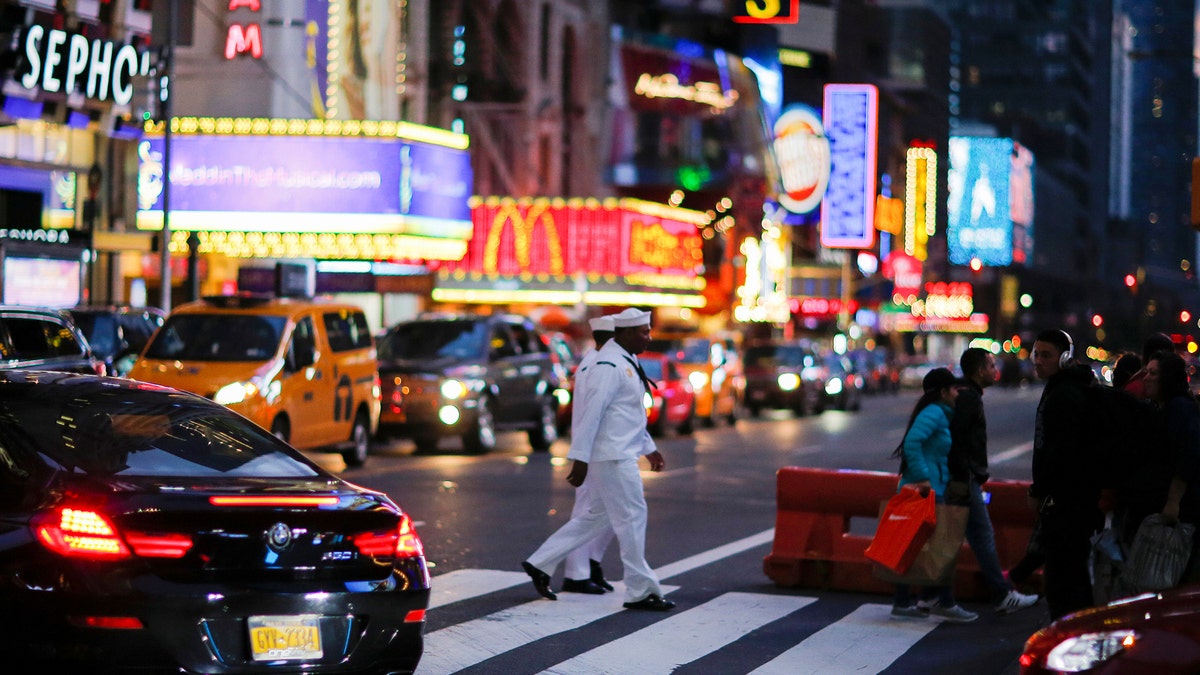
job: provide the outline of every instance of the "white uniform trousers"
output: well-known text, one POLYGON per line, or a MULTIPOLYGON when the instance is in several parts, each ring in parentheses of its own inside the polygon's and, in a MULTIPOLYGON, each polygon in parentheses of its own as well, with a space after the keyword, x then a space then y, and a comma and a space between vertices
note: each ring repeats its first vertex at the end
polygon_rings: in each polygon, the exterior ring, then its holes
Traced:
POLYGON ((618 541, 623 568, 627 602, 637 602, 652 594, 663 595, 657 578, 645 560, 645 533, 647 522, 647 510, 637 458, 610 461, 590 462, 585 483, 593 482, 594 497, 585 511, 577 516, 573 513, 571 519, 548 538, 528 559, 529 564, 549 574, 574 550, 591 542, 611 527, 618 541))
MULTIPOLYGON (((590 560, 602 562, 604 553, 614 537, 614 530, 609 525, 603 533, 591 541, 573 550, 565 559, 564 572, 565 579, 586 580, 591 576, 590 560)), ((590 501, 596 498, 593 481, 585 480, 584 484, 577 488, 571 517, 576 518, 587 512, 591 507, 590 501)))

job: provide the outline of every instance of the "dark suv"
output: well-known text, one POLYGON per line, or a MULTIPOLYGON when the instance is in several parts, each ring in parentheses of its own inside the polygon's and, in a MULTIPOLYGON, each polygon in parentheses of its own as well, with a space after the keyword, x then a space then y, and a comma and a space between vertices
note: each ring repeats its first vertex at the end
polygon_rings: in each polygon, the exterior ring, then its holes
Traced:
POLYGON ((104 362, 109 375, 125 376, 155 331, 163 325, 167 313, 158 308, 119 306, 79 306, 69 310, 71 317, 87 338, 97 358, 104 362))
POLYGON ((94 374, 104 374, 105 370, 103 363, 95 358, 88 342, 66 312, 60 310, 0 305, 0 369, 47 370, 94 374))
POLYGON ((794 342, 773 342, 752 345, 745 351, 744 370, 746 379, 745 406, 752 416, 757 416, 763 408, 786 408, 801 416, 821 411, 825 400, 825 380, 823 363, 812 347, 806 343, 794 342))
POLYGON ((412 438, 421 452, 434 451, 441 437, 461 436, 465 452, 484 453, 495 447, 497 430, 527 430, 534 450, 545 451, 557 438, 558 403, 554 393, 561 384, 547 343, 527 318, 510 314, 487 316, 461 315, 427 315, 395 325, 377 340, 382 402, 379 436, 412 438))

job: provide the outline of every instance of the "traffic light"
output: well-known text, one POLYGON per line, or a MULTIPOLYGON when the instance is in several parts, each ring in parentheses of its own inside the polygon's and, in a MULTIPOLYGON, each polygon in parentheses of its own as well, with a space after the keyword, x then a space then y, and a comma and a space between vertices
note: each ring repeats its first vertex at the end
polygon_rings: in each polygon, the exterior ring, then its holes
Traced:
POLYGON ((1137 287, 1137 280, 1135 275, 1131 274, 1126 274, 1124 278, 1124 283, 1131 292, 1136 293, 1137 287))

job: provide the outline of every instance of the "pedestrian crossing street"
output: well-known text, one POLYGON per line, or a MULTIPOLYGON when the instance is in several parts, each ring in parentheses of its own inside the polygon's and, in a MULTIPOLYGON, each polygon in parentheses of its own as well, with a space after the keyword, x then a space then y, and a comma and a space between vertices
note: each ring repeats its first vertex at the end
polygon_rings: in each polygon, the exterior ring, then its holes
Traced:
MULTIPOLYGON (((655 675, 668 673, 729 646, 757 630, 797 612, 809 611, 821 604, 818 598, 804 595, 726 592, 696 606, 680 607, 669 613, 629 613, 658 619, 641 628, 646 621, 631 621, 633 631, 578 654, 539 672, 561 675, 608 673, 655 675)), ((599 596, 562 593, 556 603, 539 598, 429 632, 417 675, 443 675, 470 668, 539 640, 578 629, 623 612, 624 587, 616 581, 614 592, 599 596)), ((885 669, 937 627, 939 621, 895 621, 889 619, 890 603, 863 603, 848 614, 818 630, 769 661, 747 672, 757 675, 820 673, 876 673, 885 669)), ((436 618, 438 609, 530 583, 523 572, 463 568, 434 578, 429 615, 436 618)), ((664 584, 664 592, 669 593, 678 587, 664 584)))

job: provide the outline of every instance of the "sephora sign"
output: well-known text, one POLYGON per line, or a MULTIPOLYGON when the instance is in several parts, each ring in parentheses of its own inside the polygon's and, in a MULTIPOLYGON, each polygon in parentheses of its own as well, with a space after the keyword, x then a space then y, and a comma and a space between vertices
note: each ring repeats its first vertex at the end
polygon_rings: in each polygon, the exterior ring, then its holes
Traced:
POLYGON ((81 34, 35 25, 24 26, 20 38, 21 54, 14 78, 25 90, 38 90, 53 94, 80 95, 99 101, 111 101, 118 105, 127 105, 134 95, 133 77, 148 75, 150 68, 150 52, 140 52, 132 45, 100 39, 90 39, 81 34))

